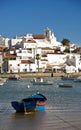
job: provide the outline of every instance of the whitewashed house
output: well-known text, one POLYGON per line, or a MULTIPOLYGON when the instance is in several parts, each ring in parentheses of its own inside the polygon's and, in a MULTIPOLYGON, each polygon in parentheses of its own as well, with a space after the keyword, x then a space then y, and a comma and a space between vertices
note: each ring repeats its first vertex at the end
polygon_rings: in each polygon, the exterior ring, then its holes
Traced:
MULTIPOLYGON (((39 67, 43 72, 47 67, 48 65, 52 66, 52 67, 56 65, 57 66, 61 66, 65 64, 67 64, 71 62, 71 65, 75 66, 77 73, 78 71, 78 67, 79 69, 81 64, 80 60, 80 56, 75 54, 75 55, 73 54, 66 54, 60 53, 64 50, 64 46, 63 48, 62 43, 58 42, 52 31, 48 28, 46 28, 44 34, 34 34, 36 35, 30 34, 23 35, 19 36, 15 36, 17 37, 11 39, 11 47, 14 47, 13 49, 10 49, 10 56, 8 64, 9 68, 9 70, 8 72, 12 71, 15 72, 28 72, 32 71, 33 72, 37 71, 37 63, 36 56, 38 53, 40 57, 39 62, 39 67), (18 44, 18 45, 22 45, 22 47, 18 49, 17 50, 14 46, 18 44), (60 50, 58 51, 56 53, 56 50, 60 50), (69 58, 66 57, 70 56, 69 57, 69 58), (74 57, 72 56, 74 55, 74 57)), ((8 41, 8 39, 5 40, 8 41)))
POLYGON ((59 65, 57 66, 62 65, 66 62, 66 54, 58 53, 59 54, 55 53, 49 53, 51 54, 47 54, 48 62, 50 65, 54 66, 55 65, 59 65))
POLYGON ((75 73, 77 71, 75 66, 71 65, 66 65, 65 67, 66 73, 75 73))

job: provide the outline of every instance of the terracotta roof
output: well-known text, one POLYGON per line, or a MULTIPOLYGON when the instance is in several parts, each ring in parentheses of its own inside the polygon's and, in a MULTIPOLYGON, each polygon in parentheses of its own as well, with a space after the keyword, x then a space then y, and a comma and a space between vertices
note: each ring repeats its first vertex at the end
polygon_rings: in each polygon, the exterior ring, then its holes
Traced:
POLYGON ((53 49, 49 47, 46 47, 42 48, 42 50, 53 50, 53 49))
POLYGON ((36 43, 36 41, 32 39, 30 39, 26 42, 29 43, 36 43))
POLYGON ((6 53, 6 57, 9 58, 15 58, 18 57, 14 54, 12 54, 6 53))
POLYGON ((34 39, 45 39, 45 35, 43 34, 35 34, 37 35, 32 35, 34 39))
POLYGON ((49 54, 63 54, 65 53, 59 52, 60 53, 55 52, 53 53, 46 53, 49 54))
POLYGON ((49 61, 46 59, 41 59, 41 61, 49 61))
POLYGON ((26 63, 28 64, 33 63, 29 60, 21 60, 21 63, 26 63))
POLYGON ((1 52, 5 50, 4 49, 8 48, 7 47, 0 45, 0 50, 1 52))
POLYGON ((15 48, 11 48, 8 50, 13 51, 15 50, 15 48))

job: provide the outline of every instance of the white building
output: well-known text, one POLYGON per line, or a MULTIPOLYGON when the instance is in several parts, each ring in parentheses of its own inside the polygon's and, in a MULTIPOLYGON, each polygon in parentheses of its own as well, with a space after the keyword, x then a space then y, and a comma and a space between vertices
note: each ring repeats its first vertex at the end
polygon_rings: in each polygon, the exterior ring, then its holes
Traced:
POLYGON ((17 39, 13 38, 11 40, 11 46, 13 46, 17 44, 21 44, 19 43, 23 40, 21 39, 19 39, 15 38, 17 39))
POLYGON ((60 54, 62 53, 56 54, 57 53, 53 53, 51 54, 47 54, 48 59, 48 63, 53 66, 54 65, 63 65, 66 61, 66 54, 60 54))
POLYGON ((62 43, 58 42, 55 36, 54 37, 54 33, 48 28, 47 27, 44 34, 38 34, 34 35, 32 34, 28 34, 20 36, 16 36, 16 38, 12 39, 11 40, 11 46, 15 46, 17 44, 22 44, 22 48, 17 49, 13 50, 15 49, 10 50, 11 57, 9 61, 9 73, 12 69, 12 72, 19 72, 17 71, 24 72, 28 72, 33 71, 31 72, 37 71, 37 65, 36 54, 39 54, 40 57, 39 62, 39 68, 42 69, 46 69, 46 68, 48 64, 52 66, 58 65, 59 66, 64 64, 67 63, 65 62, 70 63, 70 60, 72 64, 70 65, 74 65, 76 67, 77 73, 78 71, 78 67, 79 69, 81 64, 80 60, 80 56, 76 54, 72 54, 72 57, 71 54, 62 54, 61 52, 63 49, 62 43), (54 49, 57 49, 55 48, 60 48, 60 51, 56 53, 55 54, 54 49), (66 57, 70 56, 69 57, 69 58, 66 57), (14 55, 15 53, 15 57, 14 55))

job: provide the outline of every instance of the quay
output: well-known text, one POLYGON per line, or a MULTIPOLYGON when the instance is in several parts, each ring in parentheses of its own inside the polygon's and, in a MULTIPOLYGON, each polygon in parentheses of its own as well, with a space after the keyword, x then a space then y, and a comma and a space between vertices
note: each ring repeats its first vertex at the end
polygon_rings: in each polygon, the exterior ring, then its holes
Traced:
POLYGON ((28 72, 26 73, 18 73, 20 74, 16 73, 12 73, 0 74, 0 77, 3 78, 8 78, 10 76, 18 74, 21 78, 22 78, 31 77, 29 78, 34 77, 50 77, 57 76, 58 77, 64 75, 63 73, 47 73, 37 72, 31 73, 33 72, 28 72))
MULTIPOLYGON (((32 72, 34 73, 30 72, 25 72, 27 73, 10 73, 0 74, 0 78, 8 78, 10 76, 18 74, 21 78, 26 78, 30 77, 28 78, 35 77, 59 77, 68 75, 65 73, 52 73, 48 72, 50 73, 37 72, 32 72)), ((70 76, 81 76, 81 72, 77 72, 79 73, 73 73, 67 74, 70 76)))

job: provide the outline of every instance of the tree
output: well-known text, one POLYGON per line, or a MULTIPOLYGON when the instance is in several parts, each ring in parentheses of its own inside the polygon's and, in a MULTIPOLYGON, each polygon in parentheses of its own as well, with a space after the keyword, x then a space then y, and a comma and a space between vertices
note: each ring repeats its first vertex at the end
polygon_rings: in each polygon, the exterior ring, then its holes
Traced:
POLYGON ((64 38, 61 42, 63 45, 64 46, 68 46, 69 47, 70 40, 69 42, 69 40, 64 38))
POLYGON ((70 51, 67 47, 64 51, 64 52, 69 53, 70 53, 70 51))
POLYGON ((40 55, 38 54, 36 54, 37 65, 38 67, 38 73, 39 71, 39 63, 40 55))

